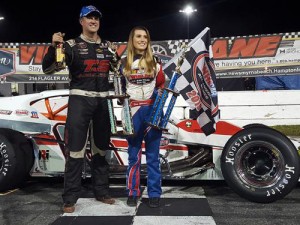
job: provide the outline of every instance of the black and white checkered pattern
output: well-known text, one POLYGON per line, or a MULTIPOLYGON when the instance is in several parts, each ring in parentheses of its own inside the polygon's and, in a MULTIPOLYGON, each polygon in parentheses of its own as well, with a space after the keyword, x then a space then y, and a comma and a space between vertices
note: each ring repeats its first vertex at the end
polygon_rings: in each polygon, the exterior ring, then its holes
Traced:
POLYGON ((100 224, 127 225, 151 225, 178 224, 182 225, 199 224, 214 225, 216 224, 213 218, 213 214, 208 202, 204 194, 204 190, 200 187, 162 187, 162 193, 160 203, 160 207, 156 208, 150 208, 148 205, 148 197, 146 187, 142 187, 143 192, 136 207, 130 207, 126 205, 127 195, 123 186, 115 186, 110 188, 110 195, 114 197, 116 200, 115 204, 111 205, 105 204, 95 200, 92 195, 91 191, 81 196, 76 205, 74 213, 65 213, 51 224, 54 225, 64 224, 77 225, 83 225, 87 224, 92 225, 100 224))
MULTIPOLYGON (((266 34, 262 34, 238 36, 223 37, 219 37, 211 38, 211 43, 212 43, 217 40, 221 40, 224 39, 228 40, 229 47, 230 47, 234 40, 238 39, 239 38, 260 37, 264 36, 268 36, 281 35, 284 42, 281 42, 281 46, 279 47, 283 47, 287 44, 285 43, 294 43, 294 40, 299 39, 300 35, 300 32, 291 32, 289 33, 280 33, 266 34)), ((289 46, 293 46, 293 44, 292 44, 289 46)))
MULTIPOLYGON (((196 118, 200 126, 205 134, 208 135, 215 131, 215 124, 219 119, 218 100, 217 102, 216 79, 214 66, 211 55, 210 32, 209 28, 206 28, 194 39, 188 44, 188 51, 185 55, 185 58, 180 70, 182 74, 178 79, 175 88, 180 93, 190 106, 192 117, 196 118)), ((165 74, 170 75, 177 65, 177 62, 184 50, 183 50, 177 54, 163 67, 165 74)))
POLYGON ((187 39, 183 40, 171 40, 167 41, 167 44, 171 54, 173 55, 179 52, 181 49, 182 44, 188 44, 189 40, 187 39))
POLYGON ((25 45, 31 45, 29 46, 34 45, 51 45, 51 43, 0 43, 0 48, 13 49, 18 49, 20 46, 25 45))
POLYGON ((0 48, 5 48, 10 49, 15 48, 15 49, 19 48, 19 45, 21 44, 17 43, 0 43, 0 48))

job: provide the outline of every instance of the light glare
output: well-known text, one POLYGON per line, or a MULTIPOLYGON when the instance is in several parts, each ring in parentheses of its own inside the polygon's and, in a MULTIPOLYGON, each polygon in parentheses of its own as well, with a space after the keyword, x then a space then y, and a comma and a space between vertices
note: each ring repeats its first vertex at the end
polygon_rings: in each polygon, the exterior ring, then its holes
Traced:
POLYGON ((182 10, 180 10, 178 11, 184 13, 188 15, 192 14, 192 13, 197 11, 197 9, 194 9, 189 5, 187 6, 182 10))

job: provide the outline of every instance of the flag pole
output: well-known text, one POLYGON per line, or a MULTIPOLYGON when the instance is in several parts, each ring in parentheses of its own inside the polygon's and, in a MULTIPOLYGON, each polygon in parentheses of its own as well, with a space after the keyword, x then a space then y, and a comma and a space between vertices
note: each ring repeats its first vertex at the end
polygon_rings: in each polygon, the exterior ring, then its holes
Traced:
MULTIPOLYGON (((177 54, 173 56, 173 58, 168 61, 163 67, 163 70, 169 66, 173 63, 182 55, 183 51, 186 51, 183 49, 181 49, 177 54)), ((211 28, 206 27, 203 31, 198 34, 195 38, 190 41, 187 48, 189 48, 200 38, 211 28)))

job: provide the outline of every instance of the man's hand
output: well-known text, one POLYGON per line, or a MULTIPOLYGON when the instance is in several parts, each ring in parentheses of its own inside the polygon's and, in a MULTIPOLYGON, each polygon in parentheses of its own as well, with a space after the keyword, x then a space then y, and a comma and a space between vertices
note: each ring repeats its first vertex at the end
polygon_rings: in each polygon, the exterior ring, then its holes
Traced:
POLYGON ((52 45, 54 48, 57 44, 58 43, 63 43, 64 41, 63 39, 65 35, 65 33, 57 32, 58 33, 54 33, 52 37, 52 45))

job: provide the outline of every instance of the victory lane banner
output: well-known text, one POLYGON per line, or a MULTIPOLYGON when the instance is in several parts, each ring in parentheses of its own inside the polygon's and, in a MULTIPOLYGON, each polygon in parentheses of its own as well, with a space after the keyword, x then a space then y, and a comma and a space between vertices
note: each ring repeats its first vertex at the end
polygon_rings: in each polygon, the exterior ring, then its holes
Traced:
POLYGON ((0 43, 0 77, 2 81, 7 82, 33 83, 66 83, 69 81, 68 74, 68 70, 61 71, 55 74, 51 75, 45 75, 42 70, 42 60, 47 51, 47 49, 50 44, 6 44, 0 43))
MULTIPOLYGON (((267 76, 290 75, 300 75, 300 32, 294 32, 292 33, 287 33, 245 36, 212 38, 211 42, 217 79, 218 78, 246 77, 267 76)), ((0 82, 7 82, 34 83, 69 83, 69 78, 67 69, 51 75, 45 75, 42 70, 42 60, 50 43, 0 43, 0 82)), ((152 47, 155 54, 160 57, 163 65, 165 64, 179 52, 181 43, 189 44, 190 40, 167 40, 165 41, 152 41, 152 47)), ((121 57, 126 51, 126 42, 116 43, 118 46, 118 53, 121 57)))
POLYGON ((291 33, 267 35, 245 36, 241 37, 221 38, 216 38, 212 40, 213 52, 217 74, 217 78, 243 77, 268 76, 289 75, 300 75, 300 41, 299 32, 295 33, 291 33))

